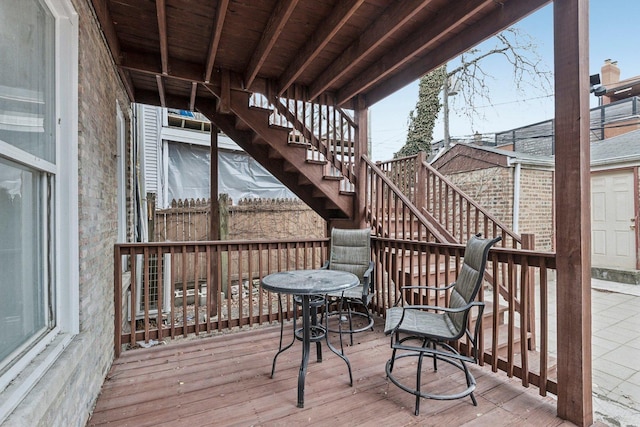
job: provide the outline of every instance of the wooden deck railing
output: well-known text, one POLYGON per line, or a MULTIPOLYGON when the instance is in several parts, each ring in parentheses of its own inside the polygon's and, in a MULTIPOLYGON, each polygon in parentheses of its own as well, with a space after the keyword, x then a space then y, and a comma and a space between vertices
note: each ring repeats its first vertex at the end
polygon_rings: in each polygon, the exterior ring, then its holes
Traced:
POLYGON ((384 237, 397 237, 408 240, 444 242, 448 241, 445 235, 446 230, 431 222, 420 212, 416 206, 387 175, 367 158, 363 156, 362 161, 366 171, 365 203, 368 208, 367 213, 367 221, 371 224, 377 235, 384 237))
MULTIPOLYGON (((124 345, 132 346, 137 343, 191 335, 279 321, 279 312, 274 296, 260 289, 260 279, 268 274, 279 271, 319 268, 326 259, 326 249, 329 239, 307 239, 307 240, 187 242, 120 244, 115 245, 115 351, 118 356, 124 345)), ((293 306, 289 297, 285 305, 285 318, 291 318, 293 306)))
MULTIPOLYGON (((555 375, 555 363, 549 345, 555 340, 549 334, 549 315, 554 308, 549 305, 549 280, 555 276, 555 254, 504 248, 493 248, 490 253, 487 271, 491 273, 485 277, 485 284, 478 298, 486 304, 480 343, 481 364, 488 363, 494 371, 500 370, 521 379, 524 386, 536 385, 543 396, 548 391, 555 394, 558 390, 555 375), (537 324, 538 336, 537 345, 529 339, 532 322, 537 324), (532 316, 520 316, 519 308, 529 313, 532 307, 536 308, 532 316), (501 296, 500 286, 505 286, 509 292, 507 299, 501 296), (505 285, 498 284, 499 280, 506 280, 505 285), (506 270, 509 274, 501 275, 501 270, 506 270)), ((376 264, 376 292, 372 307, 378 314, 384 315, 386 309, 394 304, 398 296, 397 290, 401 286, 409 284, 407 271, 420 271, 425 273, 414 275, 411 284, 435 287, 443 287, 455 281, 464 253, 464 245, 413 241, 379 237, 374 239, 372 247, 376 264)), ((436 299, 434 291, 404 295, 410 303, 444 305, 447 299, 436 299)))
MULTIPOLYGON (((159 340, 233 330, 254 325, 267 324, 292 317, 291 298, 285 300, 283 319, 280 319, 276 297, 260 288, 260 279, 269 273, 293 269, 320 268, 326 257, 329 242, 327 238, 303 240, 187 242, 136 244, 119 244, 115 246, 115 351, 118 356, 124 347, 159 340), (123 266, 128 266, 128 271, 123 272, 123 266)), ((487 283, 479 297, 488 305, 487 311, 494 313, 493 317, 484 319, 482 347, 482 362, 521 379, 525 386, 532 384, 540 388, 541 393, 556 392, 556 382, 550 375, 552 366, 549 353, 548 321, 549 317, 548 284, 555 268, 555 255, 546 253, 499 248, 490 251, 489 270, 494 278, 500 277, 499 271, 507 269, 506 286, 510 292, 508 299, 500 296, 495 280, 487 283), (539 339, 537 348, 530 348, 528 322, 539 322, 539 339), (535 319, 520 315, 515 302, 526 309, 539 299, 535 319)), ((464 252, 463 245, 374 236, 372 240, 372 255, 376 265, 374 311, 381 315, 396 301, 398 287, 407 283, 407 270, 420 272, 415 283, 433 286, 443 286, 455 280, 464 252)), ((445 303, 425 293, 408 295, 414 301, 445 303)))

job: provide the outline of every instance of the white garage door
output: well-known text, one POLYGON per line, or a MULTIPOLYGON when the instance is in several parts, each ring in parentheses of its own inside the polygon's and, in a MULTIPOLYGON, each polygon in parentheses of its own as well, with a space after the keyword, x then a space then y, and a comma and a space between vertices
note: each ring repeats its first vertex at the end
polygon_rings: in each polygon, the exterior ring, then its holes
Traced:
POLYGON ((634 213, 634 187, 633 172, 628 172, 605 173, 594 175, 591 180, 592 186, 592 266, 597 267, 636 269, 636 247, 634 213))

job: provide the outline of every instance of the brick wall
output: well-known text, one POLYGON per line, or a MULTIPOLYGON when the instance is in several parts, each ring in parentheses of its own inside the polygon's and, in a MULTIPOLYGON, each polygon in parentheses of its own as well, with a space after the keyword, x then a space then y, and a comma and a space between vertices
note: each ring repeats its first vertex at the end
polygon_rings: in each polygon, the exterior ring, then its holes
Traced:
MULTIPOLYGON (((6 421, 6 426, 85 426, 113 358, 113 246, 117 238, 117 188, 116 103, 118 101, 128 121, 130 117, 130 106, 92 11, 85 0, 72 0, 79 17, 78 169, 79 179, 79 279, 80 333, 76 335, 40 381, 6 421)), ((59 236, 64 246, 64 236, 59 236)))
POLYGON ((513 196, 513 175, 512 168, 496 167, 473 171, 446 175, 450 180, 464 192, 509 228, 512 228, 513 196))
MULTIPOLYGON (((548 170, 541 170, 521 168, 520 187, 519 234, 530 233, 535 234, 536 249, 550 252, 553 248, 554 223, 553 218, 553 172, 548 170)), ((475 171, 446 175, 449 179, 463 191, 509 228, 513 229, 514 168, 494 167, 475 171)))
POLYGON ((554 212, 554 206, 553 202, 554 196, 554 171, 544 170, 527 169, 523 168, 521 173, 520 186, 521 193, 520 198, 519 230, 520 234, 527 233, 531 233, 535 235, 535 246, 536 250, 547 251, 554 251, 555 246, 554 241, 554 235, 555 223, 553 218, 554 212))

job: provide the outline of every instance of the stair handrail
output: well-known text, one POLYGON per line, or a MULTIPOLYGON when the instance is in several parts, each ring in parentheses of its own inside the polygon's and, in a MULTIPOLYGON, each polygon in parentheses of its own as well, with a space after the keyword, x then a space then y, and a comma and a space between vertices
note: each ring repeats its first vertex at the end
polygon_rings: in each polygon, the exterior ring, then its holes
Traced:
POLYGON ((331 163, 335 168, 339 170, 346 179, 351 183, 355 185, 356 177, 353 172, 352 168, 348 167, 342 160, 338 159, 338 156, 319 138, 303 123, 299 119, 287 106, 283 104, 283 99, 280 97, 274 100, 274 105, 279 114, 283 115, 288 121, 310 144, 314 148, 323 155, 325 159, 331 163))
MULTIPOLYGON (((426 156, 424 152, 414 155, 379 163, 380 168, 389 174, 394 169, 394 165, 401 165, 411 163, 418 165, 415 169, 414 173, 408 173, 401 176, 401 182, 397 183, 400 188, 413 189, 413 202, 423 210, 430 213, 435 220, 441 223, 442 212, 430 211, 427 204, 423 203, 418 203, 417 199, 422 192, 421 186, 417 184, 417 180, 424 179, 424 200, 427 201, 428 193, 430 188, 427 184, 430 174, 436 178, 448 189, 452 192, 452 198, 457 198, 464 202, 464 205, 471 206, 486 219, 484 234, 489 236, 489 226, 493 224, 492 228, 495 236, 499 230, 503 239, 501 243, 505 247, 507 243, 507 236, 511 238, 513 248, 517 248, 522 246, 522 239, 520 235, 514 232, 492 214, 485 209, 436 169, 426 161, 426 156)), ((455 231, 445 226, 451 235, 456 235, 455 231)), ((455 239, 459 243, 466 243, 461 239, 455 239)), ((442 211, 442 203, 439 203, 440 209, 442 211)), ((472 234, 467 230, 468 237, 472 234)), ((433 206, 437 205, 434 201, 433 206)))
MULTIPOLYGON (((408 209, 410 216, 414 217, 427 232, 432 235, 436 242, 441 243, 449 243, 449 239, 438 230, 431 223, 419 210, 385 174, 382 170, 365 155, 361 155, 362 165, 367 168, 366 174, 367 178, 365 199, 367 200, 367 215, 373 229, 380 237, 389 237, 391 233, 391 221, 385 222, 383 216, 374 211, 374 199, 379 200, 380 194, 374 194, 373 183, 374 179, 380 180, 384 186, 389 190, 402 205, 403 209, 408 209)), ((396 233, 398 230, 397 217, 394 226, 396 233)), ((418 230, 418 241, 422 238, 421 230, 418 230)), ((428 241, 428 234, 423 238, 428 241)), ((414 233, 411 233, 412 238, 414 233)))
MULTIPOLYGON (((316 153, 320 154, 335 170, 339 171, 343 178, 354 188, 357 183, 357 177, 354 171, 355 153, 353 148, 357 130, 357 124, 344 110, 336 105, 326 94, 316 102, 306 101, 302 89, 297 86, 292 86, 283 95, 279 95, 274 91, 267 88, 266 93, 254 93, 253 97, 258 106, 272 110, 272 120, 274 125, 291 127, 301 134, 310 147, 312 160, 322 160, 316 153), (328 143, 333 140, 333 144, 324 143, 325 139, 328 143), (323 141, 323 131, 325 136, 323 141), (315 116, 317 112, 317 121, 315 116), (345 150, 345 141, 347 145, 345 150)), ((333 170, 327 174, 334 175, 333 170)))

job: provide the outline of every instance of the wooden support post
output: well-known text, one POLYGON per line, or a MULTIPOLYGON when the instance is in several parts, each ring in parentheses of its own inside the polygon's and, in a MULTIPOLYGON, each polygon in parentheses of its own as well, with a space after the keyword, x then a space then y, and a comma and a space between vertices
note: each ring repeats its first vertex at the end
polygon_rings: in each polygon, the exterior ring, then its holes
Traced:
POLYGON ((558 410, 558 416, 583 427, 593 424, 591 328, 590 206, 589 75, 589 61, 588 0, 554 0, 554 38, 555 98, 556 192, 559 196, 556 201, 557 269, 558 410))
POLYGON ((358 228, 362 228, 366 227, 366 168, 361 157, 363 155, 369 155, 368 150, 368 109, 364 99, 361 95, 357 100, 355 114, 356 131, 354 145, 354 170, 357 180, 355 189, 356 193, 354 203, 354 223, 358 228))
POLYGON ((156 222, 155 214, 156 198, 155 193, 147 193, 146 198, 147 196, 147 203, 148 225, 148 241, 152 242, 156 241, 155 236, 155 220, 156 222))
MULTIPOLYGON (((220 240, 220 221, 218 197, 219 186, 218 183, 218 128, 212 124, 211 126, 210 147, 210 211, 209 240, 220 240)), ((220 285, 218 282, 220 275, 217 273, 219 269, 219 257, 217 251, 211 254, 212 259, 210 265, 211 289, 208 290, 211 302, 210 309, 210 315, 214 317, 217 313, 217 307, 220 285)))

